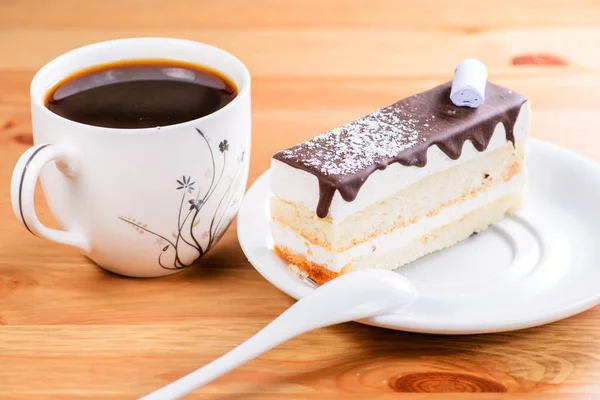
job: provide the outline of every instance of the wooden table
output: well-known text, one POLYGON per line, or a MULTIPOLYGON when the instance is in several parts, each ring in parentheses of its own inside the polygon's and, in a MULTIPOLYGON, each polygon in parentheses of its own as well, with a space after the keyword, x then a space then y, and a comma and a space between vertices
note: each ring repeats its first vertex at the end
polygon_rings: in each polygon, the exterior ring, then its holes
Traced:
MULTIPOLYGON (((491 79, 530 96, 534 109, 533 136, 570 148, 600 162, 600 2, 588 1, 545 2, 505 0, 494 5, 485 1, 432 2, 381 0, 324 1, 230 0, 199 1, 127 0, 80 1, 4 0, 0 2, 0 274, 0 399, 90 399, 135 398, 178 378, 236 346, 292 304, 292 300, 261 278, 246 260, 238 244, 233 226, 214 251, 194 268, 168 278, 145 280, 128 279, 102 271, 73 249, 38 240, 20 227, 13 215, 9 199, 9 176, 19 155, 32 143, 28 88, 35 70, 59 54, 90 42, 129 36, 173 36, 208 42, 236 54, 248 65, 253 77, 253 150, 250 182, 267 169, 273 152, 404 97, 451 79, 456 62, 471 55, 487 63, 491 79)), ((485 399, 521 398, 519 393, 536 392, 534 398, 600 398, 600 307, 560 322, 512 333, 450 337, 404 333, 348 323, 301 336, 230 373, 190 397, 211 399, 390 398, 399 392, 509 392, 481 396, 485 399)), ((459 398, 441 394, 417 396, 421 399, 459 398)), ((42 220, 52 220, 39 196, 42 220)))

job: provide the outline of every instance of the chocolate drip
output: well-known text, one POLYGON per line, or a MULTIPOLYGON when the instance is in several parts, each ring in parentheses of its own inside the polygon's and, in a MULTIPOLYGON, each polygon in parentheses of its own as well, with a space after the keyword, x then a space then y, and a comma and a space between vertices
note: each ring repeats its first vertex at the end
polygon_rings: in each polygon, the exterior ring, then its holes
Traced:
POLYGON ((434 144, 451 159, 456 160, 461 156, 463 146, 466 141, 471 141, 476 149, 481 152, 487 148, 497 124, 502 122, 506 131, 506 140, 515 144, 514 127, 522 105, 527 99, 521 95, 491 83, 486 84, 486 102, 477 109, 455 106, 450 100, 451 81, 423 93, 409 97, 348 124, 276 154, 274 158, 287 164, 315 175, 319 181, 320 196, 316 213, 321 218, 327 217, 336 189, 345 201, 353 201, 364 183, 374 171, 386 169, 391 163, 399 163, 404 166, 424 167, 427 163, 427 150, 434 144))
POLYGON ((317 207, 317 214, 320 218, 324 218, 328 213, 330 206, 336 190, 336 187, 329 182, 323 180, 319 180, 319 201, 317 207), (324 213, 325 216, 321 217, 324 213))

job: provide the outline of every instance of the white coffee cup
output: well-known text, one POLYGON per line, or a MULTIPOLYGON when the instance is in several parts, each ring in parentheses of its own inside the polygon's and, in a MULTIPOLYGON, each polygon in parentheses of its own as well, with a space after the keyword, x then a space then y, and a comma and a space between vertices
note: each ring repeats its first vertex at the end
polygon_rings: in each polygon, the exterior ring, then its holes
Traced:
POLYGON ((58 57, 39 70, 31 84, 31 96, 34 145, 22 155, 14 170, 11 185, 11 196, 14 212, 25 228, 38 237, 76 247, 103 268, 119 274, 137 277, 165 276, 186 268, 213 247, 233 220, 246 188, 251 141, 250 74, 242 62, 223 50, 198 42, 166 38, 131 38, 97 43, 73 50, 58 57), (61 80, 81 70, 97 65, 129 59, 172 59, 207 66, 222 73, 234 82, 239 91, 234 100, 214 113, 192 121, 164 127, 137 129, 116 129, 86 125, 66 119, 48 110, 43 103, 47 92, 61 80), (36 215, 34 204, 34 189, 39 176, 47 203, 61 229, 52 229, 43 225, 36 215))

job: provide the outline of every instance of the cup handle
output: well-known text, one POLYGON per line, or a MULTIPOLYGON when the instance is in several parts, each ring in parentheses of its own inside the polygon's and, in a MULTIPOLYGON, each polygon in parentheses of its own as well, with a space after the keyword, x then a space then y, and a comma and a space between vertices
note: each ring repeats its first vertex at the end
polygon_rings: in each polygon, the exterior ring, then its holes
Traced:
POLYGON ((68 177, 74 176, 77 172, 79 164, 69 149, 60 146, 51 144, 40 144, 30 148, 21 156, 14 169, 11 182, 11 199, 14 213, 26 229, 36 236, 52 241, 76 247, 85 252, 89 252, 90 247, 88 242, 80 232, 52 229, 44 226, 38 218, 34 207, 34 196, 36 184, 42 169, 46 164, 53 161, 57 162, 57 168, 68 177))

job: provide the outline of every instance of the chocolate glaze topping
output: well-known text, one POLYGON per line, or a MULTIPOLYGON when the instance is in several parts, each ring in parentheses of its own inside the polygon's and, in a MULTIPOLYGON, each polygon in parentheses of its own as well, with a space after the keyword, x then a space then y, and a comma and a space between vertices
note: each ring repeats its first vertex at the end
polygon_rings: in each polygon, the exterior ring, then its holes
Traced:
POLYGON ((484 104, 475 109, 455 106, 450 100, 451 81, 422 93, 414 95, 298 145, 275 154, 275 159, 315 175, 319 181, 320 198, 316 212, 321 219, 327 216, 335 191, 339 191, 345 201, 354 201, 362 185, 375 170, 383 170, 389 165, 396 162, 402 165, 422 167, 426 165, 428 148, 435 145, 454 161, 460 157, 464 143, 469 139, 478 151, 483 151, 487 148, 497 123, 503 123, 506 131, 506 140, 515 144, 513 129, 521 107, 527 99, 522 95, 488 82, 486 88, 484 104))

